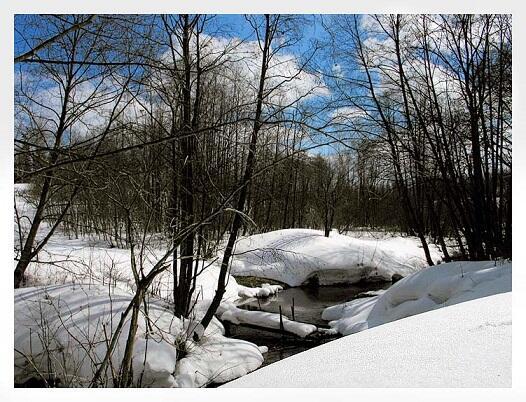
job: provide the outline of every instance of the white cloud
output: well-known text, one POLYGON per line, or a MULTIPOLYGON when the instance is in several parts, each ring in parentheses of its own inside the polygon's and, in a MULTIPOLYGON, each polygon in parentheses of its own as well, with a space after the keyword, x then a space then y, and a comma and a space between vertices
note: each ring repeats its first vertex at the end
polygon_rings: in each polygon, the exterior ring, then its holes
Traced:
MULTIPOLYGON (((74 84, 68 98, 66 117, 66 134, 69 141, 81 140, 91 135, 99 133, 101 129, 107 125, 112 111, 115 107, 123 85, 114 79, 106 76, 86 80, 74 84)), ((44 139, 48 142, 52 141, 59 125, 60 114, 64 103, 64 91, 60 82, 65 82, 65 77, 58 76, 53 79, 27 72, 16 72, 15 89, 19 94, 15 102, 15 122, 32 126, 37 125, 41 132, 45 134, 44 139), (22 103, 26 108, 21 107, 22 103)), ((130 94, 122 97, 116 110, 120 111, 126 107, 121 115, 121 120, 131 116, 140 107, 137 102, 129 102, 130 94)))
MULTIPOLYGON (((235 83, 236 90, 243 90, 248 100, 255 99, 258 87, 261 67, 262 51, 257 41, 243 41, 238 38, 232 38, 216 37, 202 34, 200 39, 202 64, 204 66, 214 63, 221 65, 213 71, 221 78, 224 85, 231 86, 235 83)), ((299 57, 292 53, 281 52, 274 55, 271 60, 267 73, 265 89, 271 92, 266 102, 281 106, 290 104, 300 99, 305 100, 317 97, 322 97, 330 95, 330 91, 320 76, 314 73, 306 71, 299 57)), ((167 61, 171 59, 171 51, 167 51, 163 56, 163 60, 167 61)), ((196 42, 194 38, 193 46, 195 55, 196 42)), ((175 52, 181 53, 178 47, 175 52)))
POLYGON ((359 108, 352 106, 341 107, 336 109, 331 112, 329 117, 334 123, 343 124, 349 123, 352 120, 356 120, 368 117, 367 116, 367 113, 359 108))
MULTIPOLYGON (((247 105, 245 109, 246 113, 253 113, 259 81, 262 52, 257 41, 243 41, 238 38, 229 38, 209 36, 201 34, 201 61, 203 68, 214 62, 218 66, 204 76, 203 80, 215 81, 215 85, 220 86, 222 96, 238 96, 247 105)), ((283 52, 273 55, 267 73, 266 90, 271 91, 265 102, 280 106, 289 105, 297 101, 302 102, 317 97, 324 97, 331 94, 321 77, 313 73, 303 70, 300 58, 296 54, 283 52)), ((87 80, 76 85, 71 95, 68 106, 69 114, 77 116, 68 129, 71 139, 81 139, 99 132, 107 123, 122 84, 107 76, 102 82, 96 79, 87 80)), ((23 100, 29 105, 41 129, 49 130, 48 140, 52 140, 52 133, 56 132, 64 95, 56 77, 52 79, 25 72, 16 74, 15 85, 23 84, 24 90, 32 92, 23 100)), ((137 100, 130 100, 130 95, 125 95, 121 101, 122 108, 126 102, 126 108, 121 115, 121 119, 141 123, 147 115, 141 103, 148 105, 146 93, 141 93, 137 100)), ((164 86, 172 80, 166 71, 157 70, 149 81, 152 86, 164 86)), ((19 123, 28 121, 22 109, 17 108, 19 123)), ((167 65, 171 60, 171 52, 165 52, 162 56, 162 61, 167 65)), ((167 105, 158 104, 155 106, 162 109, 167 105)), ((179 54, 181 49, 175 49, 179 54)))

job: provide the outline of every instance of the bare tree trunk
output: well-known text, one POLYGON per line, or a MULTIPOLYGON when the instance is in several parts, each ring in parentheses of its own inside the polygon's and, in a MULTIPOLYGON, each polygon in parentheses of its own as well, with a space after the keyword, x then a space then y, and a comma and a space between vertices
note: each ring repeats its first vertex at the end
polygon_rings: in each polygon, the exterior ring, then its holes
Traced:
MULTIPOLYGON (((226 279, 231 258, 233 254, 234 247, 238 234, 243 222, 241 215, 244 211, 246 198, 249 184, 252 178, 255 163, 256 149, 258 134, 263 124, 261 119, 265 88, 266 75, 268 67, 270 46, 276 27, 279 17, 278 17, 271 23, 269 15, 265 15, 265 35, 259 84, 254 122, 246 165, 238 200, 236 207, 237 211, 234 216, 230 233, 221 266, 218 282, 217 289, 211 304, 201 321, 203 334, 212 319, 219 306, 226 289, 226 279)), ((199 339, 199 335, 195 332, 194 337, 195 341, 199 339)))

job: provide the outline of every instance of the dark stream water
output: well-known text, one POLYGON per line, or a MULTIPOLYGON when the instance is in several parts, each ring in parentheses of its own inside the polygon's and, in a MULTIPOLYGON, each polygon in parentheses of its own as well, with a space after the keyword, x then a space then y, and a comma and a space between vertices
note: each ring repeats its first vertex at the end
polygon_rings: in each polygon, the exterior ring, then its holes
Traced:
MULTIPOLYGON (((294 317, 296 321, 314 324, 319 327, 328 327, 328 322, 322 319, 321 315, 324 309, 330 306, 346 302, 355 298, 361 293, 372 290, 386 289, 391 286, 391 282, 379 282, 354 285, 334 286, 323 286, 312 288, 292 288, 286 289, 266 299, 252 299, 248 302, 237 307, 253 310, 260 310, 279 314, 280 305, 284 315, 292 319, 291 308, 294 300, 294 317)), ((234 338, 243 339, 261 346, 267 346, 270 350, 264 355, 265 359, 262 367, 334 339, 304 340, 290 336, 283 336, 277 333, 232 325, 230 329, 230 336, 234 338)))

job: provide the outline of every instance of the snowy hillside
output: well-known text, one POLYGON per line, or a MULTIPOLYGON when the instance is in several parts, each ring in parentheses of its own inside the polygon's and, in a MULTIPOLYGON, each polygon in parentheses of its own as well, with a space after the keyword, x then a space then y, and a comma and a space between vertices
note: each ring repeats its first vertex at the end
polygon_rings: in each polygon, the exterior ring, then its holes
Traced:
POLYGON ((336 340, 270 365, 227 384, 223 387, 441 387, 511 387, 512 361, 512 334, 511 293, 508 292, 467 302, 406 318, 336 340))
MULTIPOLYGON (((365 279, 376 279, 391 280, 392 274, 409 275, 428 266, 423 251, 416 238, 390 237, 382 239, 360 239, 334 233, 328 238, 323 236, 323 232, 309 229, 287 229, 252 236, 242 239, 237 243, 231 271, 232 275, 263 277, 283 282, 291 286, 298 286, 315 277, 321 285, 340 283, 355 283, 365 279)), ((442 258, 438 247, 430 246, 433 260, 438 261, 442 258)))

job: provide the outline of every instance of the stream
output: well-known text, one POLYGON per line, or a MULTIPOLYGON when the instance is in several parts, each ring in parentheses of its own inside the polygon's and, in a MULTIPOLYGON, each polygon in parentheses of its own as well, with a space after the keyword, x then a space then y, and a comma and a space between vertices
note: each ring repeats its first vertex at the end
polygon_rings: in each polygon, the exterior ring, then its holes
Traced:
MULTIPOLYGON (((294 299, 294 317, 296 321, 313 324, 319 327, 328 327, 328 322, 322 319, 321 315, 324 309, 330 306, 343 303, 356 298, 359 294, 367 291, 385 289, 393 284, 389 282, 373 282, 350 285, 339 285, 312 287, 298 287, 286 289, 271 297, 264 299, 249 299, 246 303, 241 303, 238 307, 250 310, 258 310, 275 313, 279 313, 280 305, 284 315, 292 319, 291 307, 294 299)), ((249 341, 260 346, 267 346, 269 350, 264 356, 265 358, 262 367, 311 348, 335 339, 305 340, 290 336, 283 336, 277 333, 232 325, 230 329, 230 337, 249 341)))

